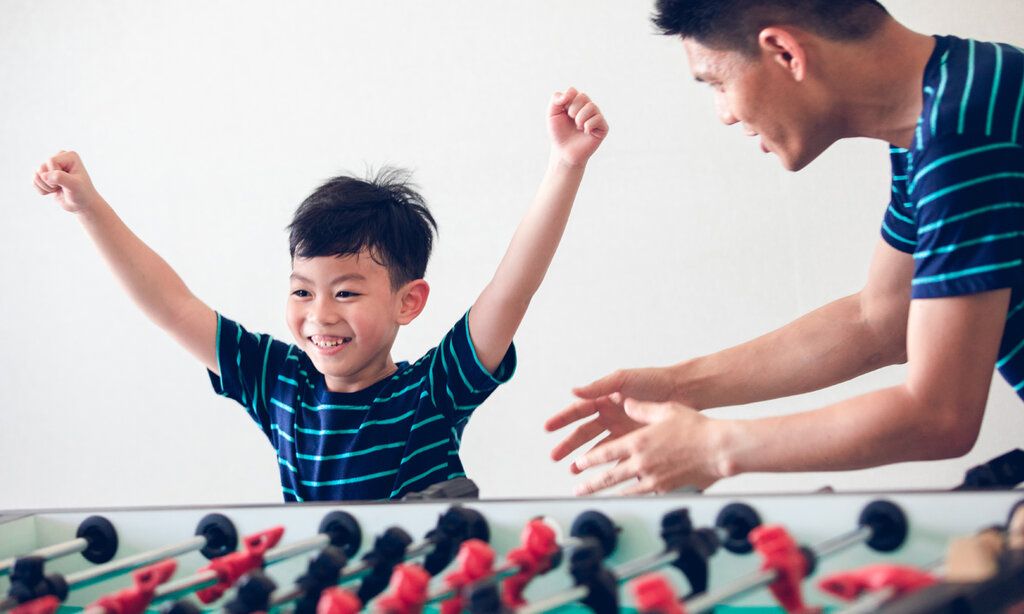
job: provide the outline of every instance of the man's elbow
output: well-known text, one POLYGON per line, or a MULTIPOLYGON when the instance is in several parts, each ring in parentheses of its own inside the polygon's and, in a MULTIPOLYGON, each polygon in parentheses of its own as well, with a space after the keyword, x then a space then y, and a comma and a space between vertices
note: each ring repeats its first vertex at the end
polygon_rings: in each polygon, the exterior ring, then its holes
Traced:
POLYGON ((973 404, 966 403, 937 408, 924 417, 928 427, 921 430, 929 434, 925 447, 925 460, 940 460, 962 457, 972 450, 979 436, 984 406, 977 407, 973 404))

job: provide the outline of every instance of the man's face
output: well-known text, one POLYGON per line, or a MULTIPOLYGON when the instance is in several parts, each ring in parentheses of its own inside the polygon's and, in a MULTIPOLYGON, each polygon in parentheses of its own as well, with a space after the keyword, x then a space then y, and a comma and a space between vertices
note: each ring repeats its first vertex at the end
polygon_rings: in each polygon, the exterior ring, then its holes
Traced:
POLYGON ((686 38, 683 42, 692 74, 698 81, 708 84, 714 91, 716 109, 722 122, 729 126, 740 122, 747 135, 759 137, 762 152, 775 154, 786 169, 793 171, 800 170, 821 153, 830 143, 818 128, 809 98, 790 72, 767 52, 751 57, 737 51, 711 49, 692 39, 686 38))
POLYGON ((367 252, 338 257, 294 258, 286 314, 288 325, 300 349, 307 353, 317 370, 324 374, 329 389, 338 392, 361 390, 378 380, 394 368, 389 353, 400 325, 401 293, 392 289, 388 270, 373 260, 367 252))

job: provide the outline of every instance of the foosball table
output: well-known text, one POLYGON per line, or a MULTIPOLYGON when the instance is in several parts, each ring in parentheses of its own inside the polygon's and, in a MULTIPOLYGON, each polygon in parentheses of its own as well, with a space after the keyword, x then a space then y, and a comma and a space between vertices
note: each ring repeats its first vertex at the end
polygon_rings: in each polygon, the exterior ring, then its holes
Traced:
POLYGON ((184 614, 210 610, 338 614, 362 611, 408 613, 425 611, 485 613, 567 611, 675 613, 716 611, 995 612, 1024 601, 1024 490, 726 496, 704 495, 526 500, 431 500, 357 504, 308 504, 7 512, 0 514, 0 612, 44 614, 70 608, 94 614, 130 614, 148 611, 184 614))

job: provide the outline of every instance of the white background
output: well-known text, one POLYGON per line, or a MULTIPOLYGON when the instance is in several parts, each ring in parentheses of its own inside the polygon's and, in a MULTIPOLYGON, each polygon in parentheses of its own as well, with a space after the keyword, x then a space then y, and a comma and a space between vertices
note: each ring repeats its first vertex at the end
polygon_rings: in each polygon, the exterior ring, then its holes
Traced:
MULTIPOLYGON (((134 230, 171 263, 201 299, 250 328, 290 340, 283 318, 289 268, 285 228, 296 205, 324 179, 388 162, 411 168, 442 228, 426 278, 434 289, 426 312, 400 334, 393 357, 413 360, 437 341, 487 283, 543 173, 547 154, 544 107, 552 91, 574 84, 590 93, 611 122, 611 135, 591 163, 560 251, 517 337, 518 374, 478 411, 464 435, 463 461, 487 497, 566 496, 578 480, 547 456, 559 436, 542 432, 544 419, 570 401, 569 389, 619 367, 665 364, 739 343, 860 288, 890 190, 886 144, 858 139, 839 143, 800 174, 787 173, 739 130, 718 124, 708 90, 692 82, 678 39, 656 36, 648 22, 651 3, 639 0, 196 2, 1 0, 0 15, 0 232, 0 508, 259 502, 280 501, 275 454, 241 407, 212 393, 203 368, 140 314, 121 291, 74 218, 31 189, 32 171, 59 148, 80 151, 99 189, 134 230)), ((965 469, 1024 442, 1024 407, 1004 382, 996 376, 981 436, 972 454, 957 460, 834 474, 751 475, 720 482, 714 492, 810 491, 828 484, 838 489, 947 488, 959 482, 965 469)), ((1024 5, 1017 0, 895 0, 885 3, 897 18, 917 30, 1024 44, 1024 5)), ((903 368, 892 368, 817 394, 715 412, 715 416, 761 415, 804 410, 899 381, 903 368)))

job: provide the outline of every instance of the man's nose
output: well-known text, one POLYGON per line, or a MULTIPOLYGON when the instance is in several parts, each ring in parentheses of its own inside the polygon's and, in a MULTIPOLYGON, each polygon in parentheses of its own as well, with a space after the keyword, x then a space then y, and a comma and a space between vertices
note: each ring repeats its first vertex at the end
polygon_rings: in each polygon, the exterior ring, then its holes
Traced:
POLYGON ((720 119, 725 125, 732 125, 737 123, 738 119, 733 114, 726 103, 719 96, 716 100, 716 109, 720 119))

